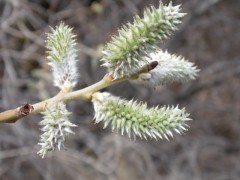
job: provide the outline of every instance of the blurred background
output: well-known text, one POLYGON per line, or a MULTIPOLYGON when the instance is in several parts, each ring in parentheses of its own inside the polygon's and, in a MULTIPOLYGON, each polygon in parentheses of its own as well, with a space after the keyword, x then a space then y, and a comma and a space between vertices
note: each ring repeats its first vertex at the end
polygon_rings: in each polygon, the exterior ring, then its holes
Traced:
MULTIPOLYGON (((240 33, 240 1, 236 0, 172 0, 173 4, 182 4, 183 12, 187 13, 177 32, 160 46, 172 53, 180 54, 196 64, 201 70, 198 79, 185 84, 174 84, 153 89, 149 89, 130 82, 125 82, 106 89, 116 95, 129 99, 133 98, 148 102, 148 106, 161 105, 178 105, 186 109, 193 121, 189 122, 190 128, 183 136, 175 135, 175 139, 159 141, 131 140, 126 136, 122 136, 112 133, 110 128, 103 130, 103 124, 94 125, 93 116, 93 108, 91 103, 78 100, 68 103, 68 109, 73 112, 70 119, 79 126, 74 130, 76 134, 69 137, 66 141, 66 150, 54 152, 42 159, 37 155, 40 132, 38 123, 41 119, 41 115, 35 115, 25 118, 14 124, 0 124, 0 180, 20 179, 49 180, 76 179, 119 180, 240 180, 240 33)), ((74 33, 77 34, 79 58, 78 64, 81 75, 77 89, 83 88, 97 82, 105 74, 106 69, 100 67, 101 50, 104 45, 123 23, 132 22, 135 14, 142 15, 143 9, 151 5, 158 6, 159 0, 64 0, 0 0, 0 111, 16 107, 26 102, 35 103, 55 95, 59 90, 52 85, 50 70, 46 63, 45 41, 46 33, 50 32, 49 26, 53 27, 62 21, 74 28, 74 33)), ((165 0, 164 4, 170 1, 165 0)))

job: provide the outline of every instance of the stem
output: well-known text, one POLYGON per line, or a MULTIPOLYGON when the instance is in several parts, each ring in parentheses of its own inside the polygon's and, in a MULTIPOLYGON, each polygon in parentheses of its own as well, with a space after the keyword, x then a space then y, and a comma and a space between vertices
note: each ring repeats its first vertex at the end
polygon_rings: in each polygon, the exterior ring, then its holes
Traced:
POLYGON ((155 62, 146 65, 141 68, 138 72, 134 74, 129 77, 124 77, 117 79, 113 79, 113 77, 112 76, 108 74, 103 77, 103 79, 96 83, 83 89, 71 92, 68 92, 69 89, 67 88, 60 92, 55 96, 51 98, 37 103, 32 105, 27 103, 20 106, 14 109, 8 110, 0 113, 0 123, 14 123, 18 120, 29 115, 39 113, 46 110, 47 106, 50 104, 61 102, 65 102, 76 99, 80 99, 88 101, 90 101, 94 93, 104 88, 123 81, 125 80, 136 79, 138 78, 139 74, 147 72, 154 68, 155 68, 155 62))
POLYGON ((111 75, 105 75, 103 79, 96 83, 83 89, 71 92, 61 92, 59 93, 55 96, 51 98, 37 103, 32 105, 27 103, 20 106, 14 109, 8 110, 0 113, 0 123, 14 123, 18 120, 29 115, 39 113, 46 110, 47 106, 52 103, 65 102, 76 99, 81 99, 89 101, 91 100, 92 94, 104 88, 120 82, 129 79, 127 78, 122 78, 114 80, 113 80, 111 75))

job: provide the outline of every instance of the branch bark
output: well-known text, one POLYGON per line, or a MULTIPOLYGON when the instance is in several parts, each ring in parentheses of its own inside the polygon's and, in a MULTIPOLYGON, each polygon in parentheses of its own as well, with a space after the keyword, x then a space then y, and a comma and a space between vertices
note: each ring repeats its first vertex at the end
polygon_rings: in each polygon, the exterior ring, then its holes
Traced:
POLYGON ((26 103, 14 109, 8 110, 0 113, 0 123, 14 123, 20 119, 24 117, 28 116, 32 114, 36 114, 45 111, 48 105, 52 103, 65 102, 75 99, 80 99, 89 101, 91 98, 92 94, 104 88, 125 80, 126 80, 126 78, 122 78, 114 81, 110 75, 106 75, 102 80, 90 86, 83 89, 71 92, 61 92, 59 93, 55 96, 49 99, 37 103, 32 105, 33 104, 26 103))
POLYGON ((14 123, 20 119, 24 117, 28 116, 32 114, 36 114, 45 111, 47 107, 51 104, 70 101, 76 99, 80 99, 88 101, 90 101, 94 93, 104 88, 123 81, 125 80, 136 79, 138 78, 139 74, 143 73, 148 72, 153 69, 157 66, 157 62, 154 61, 144 66, 135 74, 134 74, 130 77, 124 77, 117 79, 113 79, 113 77, 112 76, 108 74, 103 77, 103 79, 96 83, 83 89, 71 92, 68 92, 68 90, 59 92, 57 95, 49 99, 33 104, 26 103, 14 109, 8 110, 0 113, 0 123, 14 123))

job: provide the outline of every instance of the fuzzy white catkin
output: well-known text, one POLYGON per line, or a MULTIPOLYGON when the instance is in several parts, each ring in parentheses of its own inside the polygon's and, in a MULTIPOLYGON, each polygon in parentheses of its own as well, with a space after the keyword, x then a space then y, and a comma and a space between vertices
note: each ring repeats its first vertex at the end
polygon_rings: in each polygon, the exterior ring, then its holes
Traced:
POLYGON ((54 29, 52 29, 52 33, 50 33, 49 32, 47 41, 48 55, 47 59, 49 60, 49 64, 52 68, 53 79, 54 85, 58 87, 63 90, 64 89, 69 89, 73 88, 76 84, 79 76, 77 66, 77 51, 75 47, 76 45, 75 35, 72 32, 72 28, 68 27, 62 23, 54 29))
POLYGON ((197 68, 193 63, 186 60, 183 57, 174 55, 171 54, 166 51, 158 50, 157 52, 151 53, 149 59, 148 57, 148 62, 155 61, 159 62, 158 63, 158 64, 154 69, 147 73, 143 73, 139 75, 138 81, 142 83, 147 86, 155 87, 155 86, 168 84, 174 82, 184 82, 195 79, 198 74, 199 70, 197 68))
POLYGON ((188 125, 185 123, 191 118, 188 118, 189 114, 185 112, 185 109, 180 109, 176 107, 165 106, 160 108, 156 107, 148 108, 145 103, 137 102, 132 100, 128 101, 112 95, 106 92, 102 93, 98 92, 93 95, 92 101, 94 106, 95 114, 95 123, 103 122, 106 128, 110 123, 113 131, 120 131, 122 135, 125 131, 129 137, 138 137, 147 139, 149 138, 153 138, 157 140, 165 138, 173 137, 173 131, 174 131, 180 134, 187 129, 188 125))
POLYGON ((161 0, 158 8, 153 7, 145 9, 143 17, 135 16, 133 24, 128 23, 118 30, 119 34, 118 36, 113 36, 111 41, 107 43, 103 51, 103 66, 107 67, 109 72, 115 79, 126 76, 130 76, 138 72, 141 67, 142 63, 146 63, 145 56, 148 56, 148 53, 156 49, 157 47, 157 42, 161 41, 169 37, 177 28, 177 25, 182 22, 180 19, 186 14, 181 12, 180 6, 173 6, 171 2, 167 5, 163 5, 161 0))
POLYGON ((39 123, 44 127, 41 129, 43 133, 40 138, 40 142, 38 143, 41 147, 41 148, 38 152, 39 156, 40 155, 43 159, 47 153, 56 149, 56 148, 60 150, 64 145, 65 137, 69 135, 70 134, 74 134, 74 133, 71 129, 71 128, 77 126, 68 120, 68 116, 71 114, 66 108, 65 104, 63 103, 59 103, 49 106, 45 112, 43 112, 43 120, 39 123))

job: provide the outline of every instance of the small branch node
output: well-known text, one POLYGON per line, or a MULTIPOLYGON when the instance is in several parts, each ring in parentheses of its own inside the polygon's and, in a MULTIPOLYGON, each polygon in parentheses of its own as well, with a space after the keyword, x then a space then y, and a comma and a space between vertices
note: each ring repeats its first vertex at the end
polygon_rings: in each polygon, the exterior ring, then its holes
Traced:
POLYGON ((19 118, 24 117, 30 114, 31 114, 34 109, 34 108, 31 104, 25 103, 21 105, 21 106, 16 109, 16 116, 19 118))

